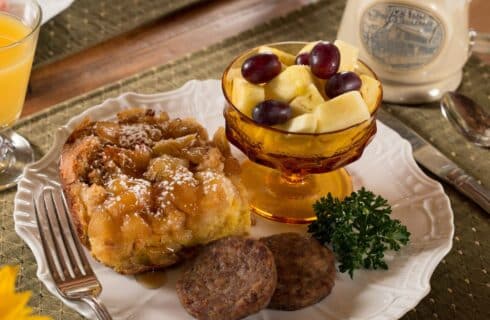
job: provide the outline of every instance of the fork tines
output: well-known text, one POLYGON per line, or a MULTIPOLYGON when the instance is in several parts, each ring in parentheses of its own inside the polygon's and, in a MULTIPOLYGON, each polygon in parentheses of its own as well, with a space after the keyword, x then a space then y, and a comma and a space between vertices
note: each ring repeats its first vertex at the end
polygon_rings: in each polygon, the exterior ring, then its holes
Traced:
POLYGON ((51 187, 47 187, 42 189, 37 201, 34 201, 34 210, 42 244, 47 261, 49 270, 54 280, 57 284, 66 281, 87 276, 93 276, 93 272, 91 268, 81 245, 78 239, 76 231, 70 219, 69 212, 65 197, 60 189, 51 187))

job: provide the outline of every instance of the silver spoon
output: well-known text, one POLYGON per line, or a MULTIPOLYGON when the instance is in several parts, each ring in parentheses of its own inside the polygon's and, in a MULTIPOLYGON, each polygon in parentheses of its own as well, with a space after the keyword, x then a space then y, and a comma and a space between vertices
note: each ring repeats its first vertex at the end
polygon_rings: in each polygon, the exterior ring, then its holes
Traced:
POLYGON ((488 148, 490 145, 490 116, 483 107, 474 102, 473 100, 461 94, 453 92, 446 92, 443 96, 440 103, 442 115, 463 135, 470 141, 479 146, 488 148))

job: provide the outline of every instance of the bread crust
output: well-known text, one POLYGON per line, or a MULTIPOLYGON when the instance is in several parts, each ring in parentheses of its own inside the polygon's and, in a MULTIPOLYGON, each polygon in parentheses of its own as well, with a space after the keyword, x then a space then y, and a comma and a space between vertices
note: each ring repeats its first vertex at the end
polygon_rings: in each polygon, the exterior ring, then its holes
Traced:
MULTIPOLYGON (((83 244, 90 248, 90 245, 86 236, 86 223, 81 219, 85 215, 86 209, 80 199, 80 190, 81 186, 79 181, 79 177, 88 170, 88 163, 93 152, 100 146, 100 142, 95 137, 89 136, 80 140, 76 140, 72 143, 67 142, 63 147, 60 159, 59 170, 60 178, 63 190, 71 213, 72 221, 80 239, 83 244)), ((72 140, 69 137, 68 141, 72 140)))

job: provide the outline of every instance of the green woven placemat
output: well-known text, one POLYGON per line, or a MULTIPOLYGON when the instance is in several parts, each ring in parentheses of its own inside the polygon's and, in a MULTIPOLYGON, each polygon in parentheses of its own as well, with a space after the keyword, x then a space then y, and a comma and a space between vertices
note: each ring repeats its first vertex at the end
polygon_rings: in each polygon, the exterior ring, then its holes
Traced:
POLYGON ((36 54, 35 66, 51 62, 89 47, 153 21, 163 16, 171 14, 191 5, 209 0, 90 0, 76 0, 70 7, 42 26, 39 37, 39 43, 36 54))
MULTIPOLYGON (((304 8, 285 17, 277 19, 177 61, 145 72, 53 107, 49 110, 23 120, 16 126, 16 130, 27 137, 44 154, 52 143, 54 130, 74 115, 110 97, 114 97, 126 91, 153 93, 176 88, 191 79, 218 78, 229 60, 245 49, 264 43, 287 40, 334 39, 344 5, 346 0, 323 1, 304 8)), ((413 310, 402 319, 490 319, 490 283, 488 274, 490 226, 488 217, 484 215, 483 211, 449 187, 445 186, 454 210, 456 230, 453 249, 438 267, 431 280, 432 289, 429 295, 413 310)), ((490 173, 489 151, 477 148, 465 141, 442 119, 436 105, 426 105, 416 108, 386 106, 419 132, 470 173, 478 177, 484 185, 490 186, 490 173)), ((15 235, 12 217, 14 190, 1 193, 0 204, 0 263, 21 264, 22 272, 18 287, 23 290, 33 290, 34 294, 31 304, 36 310, 59 319, 81 319, 76 314, 47 292, 35 276, 36 264, 32 254, 25 244, 15 235)), ((490 67, 471 59, 465 69, 463 91, 476 98, 481 102, 488 104, 490 99, 490 87, 486 84, 490 67)))

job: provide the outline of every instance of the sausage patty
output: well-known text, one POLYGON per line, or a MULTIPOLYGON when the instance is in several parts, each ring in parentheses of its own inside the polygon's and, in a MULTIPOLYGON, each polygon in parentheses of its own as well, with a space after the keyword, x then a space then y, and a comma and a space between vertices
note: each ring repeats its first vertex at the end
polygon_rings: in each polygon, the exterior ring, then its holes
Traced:
POLYGON ((272 253, 264 244, 256 240, 239 237, 228 237, 214 242, 203 248, 196 258, 177 283, 177 293, 182 304, 189 313, 198 319, 217 320, 227 320, 240 319, 257 312, 267 306, 274 292, 277 280, 276 269, 272 253))
POLYGON ((283 310, 297 310, 316 303, 328 295, 329 295, 334 285, 335 272, 334 259, 333 253, 327 248, 322 245, 315 239, 311 238, 295 233, 284 233, 262 238, 261 240, 273 253, 277 269, 277 286, 268 308, 283 310))

